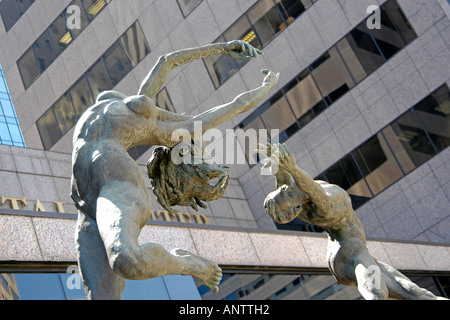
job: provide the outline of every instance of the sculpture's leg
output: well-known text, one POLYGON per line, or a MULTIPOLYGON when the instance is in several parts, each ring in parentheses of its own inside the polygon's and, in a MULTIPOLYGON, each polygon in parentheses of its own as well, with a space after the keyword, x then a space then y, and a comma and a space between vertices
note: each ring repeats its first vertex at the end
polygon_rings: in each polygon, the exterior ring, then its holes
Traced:
POLYGON ((149 218, 145 192, 136 187, 133 183, 122 181, 114 181, 102 188, 97 203, 97 211, 96 216, 99 230, 105 246, 111 268, 119 275, 127 279, 141 280, 174 274, 189 275, 199 278, 215 292, 222 276, 221 270, 215 263, 188 252, 180 250, 170 253, 159 244, 147 244, 140 246, 138 240, 141 228, 149 218))
POLYGON ((367 253, 363 253, 358 256, 355 262, 355 275, 358 289, 361 295, 367 300, 386 300, 388 297, 388 289, 384 280, 382 272, 374 259, 367 253))
POLYGON ((378 261, 378 264, 381 270, 388 288, 389 292, 389 297, 396 299, 405 300, 436 300, 440 298, 436 296, 427 290, 420 287, 414 283, 404 275, 394 268, 382 262, 378 261))
POLYGON ((83 286, 88 299, 93 300, 116 300, 121 299, 122 294, 125 284, 125 279, 114 273, 110 266, 106 253, 105 247, 99 233, 96 221, 80 212, 77 225, 76 239, 77 255, 83 286))

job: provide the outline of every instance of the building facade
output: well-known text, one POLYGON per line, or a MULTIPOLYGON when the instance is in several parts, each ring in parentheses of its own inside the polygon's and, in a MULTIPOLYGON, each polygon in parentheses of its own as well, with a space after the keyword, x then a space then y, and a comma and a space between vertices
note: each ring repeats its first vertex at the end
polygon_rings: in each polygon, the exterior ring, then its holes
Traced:
MULTIPOLYGON (((211 43, 242 39, 262 50, 265 54, 245 64, 220 55, 196 61, 172 71, 164 87, 157 96, 157 105, 168 110, 195 115, 228 102, 241 93, 258 87, 264 79, 259 70, 268 68, 281 74, 279 84, 258 106, 220 126, 223 135, 209 141, 215 157, 231 164, 231 180, 224 198, 207 204, 207 209, 196 212, 190 208, 179 208, 180 214, 172 215, 162 209, 153 196, 153 216, 141 236, 141 242, 158 242, 168 249, 182 247, 215 260, 224 268, 225 277, 216 296, 190 278, 173 276, 144 282, 128 282, 123 297, 133 299, 360 299, 357 289, 340 286, 329 273, 325 262, 326 236, 321 229, 297 220, 287 225, 277 225, 266 214, 262 204, 266 195, 275 189, 273 177, 261 174, 261 164, 248 137, 259 133, 259 139, 284 142, 294 154, 300 167, 316 178, 340 185, 350 194, 354 208, 366 231, 369 249, 376 258, 395 266, 438 295, 448 295, 450 264, 450 181, 449 177, 450 107, 450 6, 448 1, 432 0, 156 0, 3 0, 0 4, 0 62, 4 70, 0 75, 0 197, 0 272, 4 274, 4 291, 12 282, 19 289, 4 297, 71 299, 84 298, 70 267, 76 265, 73 238, 77 213, 70 196, 72 138, 75 123, 100 92, 113 89, 128 95, 136 94, 142 81, 161 55, 177 50, 211 43), (47 295, 35 288, 47 287, 47 295)), ((146 163, 152 153, 151 146, 129 150, 146 177, 146 163)))

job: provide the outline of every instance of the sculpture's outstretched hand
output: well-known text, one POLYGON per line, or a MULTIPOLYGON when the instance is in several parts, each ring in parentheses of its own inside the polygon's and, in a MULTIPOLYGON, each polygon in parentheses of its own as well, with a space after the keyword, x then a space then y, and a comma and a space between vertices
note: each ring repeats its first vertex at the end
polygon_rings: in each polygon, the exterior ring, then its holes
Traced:
POLYGON ((263 55, 263 52, 255 48, 248 43, 240 40, 236 40, 223 44, 223 48, 228 56, 234 59, 248 61, 254 58, 258 58, 258 55, 263 55))
POLYGON ((264 164, 265 168, 274 166, 274 165, 289 172, 293 168, 297 166, 295 158, 289 150, 285 144, 276 144, 272 145, 268 142, 267 145, 259 144, 256 151, 265 157, 264 164))

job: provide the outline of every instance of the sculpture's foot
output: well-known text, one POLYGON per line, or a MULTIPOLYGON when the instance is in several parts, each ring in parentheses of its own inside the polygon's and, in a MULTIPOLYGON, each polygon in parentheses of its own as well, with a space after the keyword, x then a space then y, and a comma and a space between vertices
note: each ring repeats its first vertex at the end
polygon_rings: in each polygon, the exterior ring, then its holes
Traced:
POLYGON ((185 259, 186 263, 189 267, 189 269, 192 269, 191 272, 186 272, 186 274, 193 276, 197 278, 204 284, 210 288, 216 294, 219 290, 218 286, 222 278, 222 269, 215 263, 207 259, 182 249, 176 249, 172 251, 172 254, 180 258, 185 259))

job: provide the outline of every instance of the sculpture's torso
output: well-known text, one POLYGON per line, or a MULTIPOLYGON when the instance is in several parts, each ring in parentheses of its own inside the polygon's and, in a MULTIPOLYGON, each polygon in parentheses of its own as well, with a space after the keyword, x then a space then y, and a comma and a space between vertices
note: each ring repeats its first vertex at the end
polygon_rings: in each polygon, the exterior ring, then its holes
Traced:
POLYGON ((127 151, 132 147, 150 143, 155 130, 155 119, 147 119, 129 109, 123 99, 111 99, 100 101, 85 112, 76 126, 74 136, 74 148, 72 162, 73 166, 72 185, 72 197, 79 209, 95 219, 96 203, 101 187, 115 181, 128 181, 136 186, 142 194, 142 201, 146 203, 150 201, 148 193, 136 162, 129 155, 127 151))

